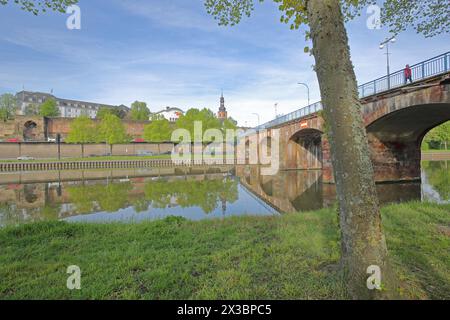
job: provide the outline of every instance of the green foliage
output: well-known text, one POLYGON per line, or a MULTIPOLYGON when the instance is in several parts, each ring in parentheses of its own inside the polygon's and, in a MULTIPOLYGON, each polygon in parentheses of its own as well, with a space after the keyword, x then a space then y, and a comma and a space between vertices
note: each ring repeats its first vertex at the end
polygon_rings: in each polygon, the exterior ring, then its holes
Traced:
POLYGON ((428 149, 439 149, 443 146, 448 148, 450 145, 450 121, 447 121, 447 122, 439 126, 434 128, 430 131, 428 133, 425 137, 423 143, 425 145, 427 145, 428 149))
MULTIPOLYGON (((414 28, 416 32, 428 37, 450 32, 450 8, 448 0, 430 0, 424 1, 412 0, 385 0, 381 9, 381 23, 389 28, 391 33, 397 34, 405 30, 410 27, 414 28)), ((241 21, 243 16, 249 17, 254 9, 254 3, 257 1, 262 2, 265 0, 205 0, 205 6, 208 12, 218 21, 219 25, 236 25, 241 21)), ((291 29, 297 29, 302 25, 308 25, 307 0, 272 0, 279 5, 279 9, 282 13, 281 22, 290 24, 291 29)), ((377 4, 377 0, 341 0, 342 8, 347 21, 352 19, 360 15, 363 9, 372 4, 377 4)), ((305 38, 309 39, 308 31, 305 38)))
MULTIPOLYGON (((12 0, 11 3, 14 3, 20 6, 22 10, 30 12, 37 16, 40 12, 45 12, 48 10, 58 11, 62 13, 65 13, 67 7, 78 3, 78 0, 38 0, 40 1, 32 0, 12 0)), ((9 0, 0 0, 0 5, 7 5, 9 2, 9 0)))
POLYGON ((165 142, 170 141, 172 132, 173 131, 168 120, 164 119, 156 120, 145 126, 143 136, 144 139, 149 142, 165 142))
POLYGON ((177 128, 181 129, 185 129, 189 131, 191 138, 197 141, 203 141, 203 137, 206 130, 211 129, 221 129, 221 124, 220 122, 212 111, 206 108, 201 110, 193 108, 189 110, 177 120, 176 124, 177 128), (201 122, 202 126, 202 132, 194 132, 194 125, 197 121, 201 122), (202 136, 198 136, 199 133, 202 136))
POLYGON ((68 143, 78 143, 82 144, 96 142, 97 130, 95 124, 89 117, 85 116, 80 116, 73 121, 70 126, 70 131, 65 141, 68 143))
POLYGON ((145 189, 145 199, 151 201, 153 208, 166 208, 171 205, 173 199, 176 199, 176 203, 182 208, 197 206, 201 208, 206 213, 212 213, 217 207, 219 202, 223 200, 232 203, 238 200, 238 195, 237 180, 228 178, 223 180, 218 179, 198 181, 194 180, 187 180, 173 181, 159 180, 146 184, 145 189))
POLYGON ((121 120, 117 116, 110 114, 106 114, 99 124, 98 129, 98 141, 104 142, 110 145, 124 143, 129 141, 131 139, 127 136, 125 128, 121 120))
POLYGON ((39 115, 45 117, 56 117, 60 116, 60 111, 58 107, 57 108, 57 103, 55 99, 51 98, 50 98, 40 105, 39 110, 39 115))
POLYGON ((97 113, 96 118, 101 120, 102 119, 107 115, 114 115, 121 119, 124 119, 126 115, 126 114, 117 108, 114 108, 102 106, 97 113))
POLYGON ((233 129, 233 130, 237 129, 237 121, 230 117, 229 118, 224 120, 222 124, 222 129, 226 130, 229 129, 233 129))
POLYGON ((4 94, 0 96, 0 119, 4 121, 6 121, 14 118, 15 113, 17 109, 17 101, 14 95, 10 94, 4 94))
POLYGON ((148 121, 150 116, 150 111, 148 108, 146 103, 144 102, 135 101, 131 106, 130 119, 136 121, 148 121))
MULTIPOLYGON (((0 296, 6 300, 23 299, 181 299, 349 299, 343 278, 335 268, 325 268, 338 264, 340 256, 339 231, 334 208, 319 211, 270 217, 239 217, 227 219, 210 219, 196 222, 175 218, 149 222, 98 224, 69 223, 58 221, 0 228, 0 296), (82 290, 66 290, 67 275, 65 271, 68 261, 74 261, 82 267, 82 290)), ((393 265, 402 282, 402 298, 407 299, 448 299, 450 290, 450 238, 440 231, 450 224, 449 205, 410 203, 383 208, 383 223, 393 265)), ((89 197, 90 188, 83 191, 89 197)))

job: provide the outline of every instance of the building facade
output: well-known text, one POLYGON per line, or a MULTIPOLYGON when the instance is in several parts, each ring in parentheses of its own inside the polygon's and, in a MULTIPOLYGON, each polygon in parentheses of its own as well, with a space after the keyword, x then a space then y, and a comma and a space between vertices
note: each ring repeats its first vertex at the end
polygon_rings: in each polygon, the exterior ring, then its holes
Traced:
POLYGON ((75 118, 81 115, 85 115, 93 119, 95 119, 100 108, 103 107, 117 109, 126 113, 129 111, 128 107, 122 105, 118 106, 73 100, 58 98, 51 94, 38 92, 23 91, 16 93, 17 104, 18 102, 18 115, 25 115, 25 109, 30 105, 38 106, 49 99, 54 99, 56 102, 60 112, 60 116, 66 118, 75 118))

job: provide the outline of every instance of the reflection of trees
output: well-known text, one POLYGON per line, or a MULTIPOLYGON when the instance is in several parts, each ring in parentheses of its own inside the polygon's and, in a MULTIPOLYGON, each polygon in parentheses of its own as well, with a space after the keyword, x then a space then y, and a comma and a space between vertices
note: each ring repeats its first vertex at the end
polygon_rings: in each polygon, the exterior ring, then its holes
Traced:
POLYGON ((114 212, 128 206, 129 202, 128 197, 128 193, 132 188, 131 183, 112 183, 105 185, 100 184, 96 185, 91 185, 71 186, 66 188, 72 202, 76 209, 77 213, 89 213, 93 211, 98 207, 101 211, 114 212))
POLYGON ((166 208, 174 201, 183 208, 187 207, 198 206, 206 213, 210 213, 216 208, 219 201, 235 202, 238 197, 237 181, 233 179, 227 178, 223 180, 209 180, 197 181, 193 180, 171 181, 156 181, 148 183, 145 188, 145 195, 146 199, 152 201, 152 206, 156 208, 166 208))
POLYGON ((209 213, 215 210, 219 201, 235 202, 238 197, 238 183, 235 179, 225 178, 226 179, 203 180, 204 181, 190 180, 180 180, 170 181, 164 180, 150 181, 145 184, 143 191, 144 195, 135 199, 130 198, 130 193, 133 187, 131 183, 111 183, 107 185, 102 184, 90 185, 83 185, 66 187, 71 203, 74 205, 76 213, 80 214, 100 211, 114 212, 127 207, 132 206, 136 212, 143 212, 147 211, 150 204, 155 208, 159 208, 163 209, 173 205, 177 205, 183 208, 197 206, 201 208, 204 212, 209 213))
POLYGON ((423 168, 428 179, 429 184, 439 193, 443 200, 450 200, 450 171, 448 165, 446 161, 432 161, 423 163, 423 168))
POLYGON ((16 204, 10 203, 0 203, 0 226, 5 225, 22 224, 20 223, 43 221, 56 220, 59 218, 59 214, 61 210, 61 205, 55 204, 46 204, 45 206, 36 208, 18 208, 16 204))

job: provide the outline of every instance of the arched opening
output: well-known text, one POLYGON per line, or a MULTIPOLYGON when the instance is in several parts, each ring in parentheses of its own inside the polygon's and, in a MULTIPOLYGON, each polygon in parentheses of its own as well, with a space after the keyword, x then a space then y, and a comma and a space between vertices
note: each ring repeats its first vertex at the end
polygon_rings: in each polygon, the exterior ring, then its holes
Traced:
POLYGON ((295 133, 290 139, 287 146, 287 169, 292 169, 313 170, 322 169, 323 160, 322 149, 322 132, 315 129, 304 129, 295 133))
POLYGON ((408 107, 388 114, 378 119, 369 125, 367 129, 372 161, 374 166, 375 174, 375 178, 377 182, 388 181, 412 181, 421 179, 422 143, 428 132, 434 128, 450 120, 450 104, 427 104, 408 107))
POLYGON ((23 135, 24 141, 29 141, 36 140, 37 138, 37 124, 33 121, 30 120, 30 121, 25 122, 23 130, 23 135))

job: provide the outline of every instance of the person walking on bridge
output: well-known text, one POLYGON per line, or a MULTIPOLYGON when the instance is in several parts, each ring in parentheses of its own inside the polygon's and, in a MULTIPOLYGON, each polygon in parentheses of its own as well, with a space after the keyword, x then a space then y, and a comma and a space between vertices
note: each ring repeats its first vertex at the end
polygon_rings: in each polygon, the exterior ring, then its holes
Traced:
POLYGON ((410 83, 414 82, 412 80, 412 71, 409 65, 410 64, 407 64, 405 70, 404 68, 404 73, 405 83, 406 85, 409 79, 410 83))

